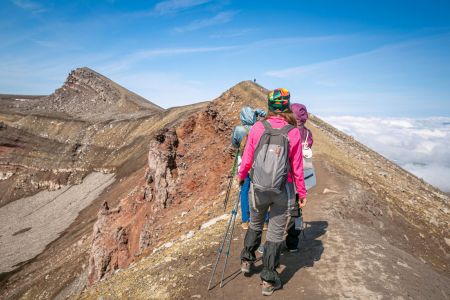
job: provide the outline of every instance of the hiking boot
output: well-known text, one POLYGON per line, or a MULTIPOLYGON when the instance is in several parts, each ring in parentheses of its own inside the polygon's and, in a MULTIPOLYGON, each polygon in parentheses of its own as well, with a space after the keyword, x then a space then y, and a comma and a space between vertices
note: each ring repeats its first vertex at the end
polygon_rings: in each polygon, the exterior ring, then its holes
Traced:
POLYGON ((299 252, 299 247, 297 246, 295 246, 291 248, 287 245, 286 241, 284 241, 282 247, 282 256, 283 254, 283 253, 287 252, 291 253, 295 253, 299 252))
POLYGON ((241 225, 243 230, 248 230, 249 226, 248 222, 243 222, 241 225))
POLYGON ((268 296, 272 295, 274 291, 282 288, 282 284, 280 279, 279 278, 273 283, 262 280, 262 293, 264 296, 268 296))
POLYGON ((288 247, 288 251, 291 253, 295 253, 299 252, 299 248, 297 247, 295 248, 289 249, 288 247))
POLYGON ((244 260, 242 260, 241 263, 241 272, 245 274, 249 274, 251 271, 252 265, 253 267, 253 262, 248 261, 244 260))
POLYGON ((263 231, 267 231, 268 229, 268 223, 264 223, 263 230, 263 231))

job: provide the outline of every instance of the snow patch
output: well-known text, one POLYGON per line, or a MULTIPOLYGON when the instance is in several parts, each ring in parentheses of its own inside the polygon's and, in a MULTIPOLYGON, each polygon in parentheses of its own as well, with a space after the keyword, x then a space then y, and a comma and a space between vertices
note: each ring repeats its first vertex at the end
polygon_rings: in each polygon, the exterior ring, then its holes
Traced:
POLYGON ((0 180, 5 180, 9 178, 14 175, 14 173, 9 171, 5 172, 0 172, 0 180))
POLYGON ((227 219, 229 216, 228 214, 224 214, 220 216, 219 216, 208 221, 201 225, 200 230, 206 229, 207 228, 215 224, 220 221, 227 219))

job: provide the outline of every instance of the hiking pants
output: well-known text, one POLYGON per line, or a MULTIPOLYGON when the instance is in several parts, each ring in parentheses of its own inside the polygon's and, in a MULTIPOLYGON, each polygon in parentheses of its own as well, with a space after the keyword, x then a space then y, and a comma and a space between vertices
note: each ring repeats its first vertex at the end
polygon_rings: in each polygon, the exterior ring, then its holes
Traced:
MULTIPOLYGON (((251 177, 247 176, 241 188, 240 194, 241 204, 241 218, 243 223, 249 222, 250 220, 249 198, 250 184, 250 178, 251 177)), ((269 223, 269 214, 268 212, 265 216, 265 223, 269 223)))
POLYGON ((260 275, 264 281, 275 282, 279 277, 276 268, 279 264, 281 248, 288 218, 288 199, 295 196, 292 182, 287 184, 281 193, 265 192, 254 191, 252 184, 250 188, 251 199, 250 204, 250 216, 251 221, 244 240, 244 248, 241 253, 241 260, 254 261, 256 260, 255 252, 258 248, 261 242, 262 231, 264 223, 265 215, 270 208, 270 212, 269 223, 266 238, 265 248, 263 256, 263 269, 260 275))

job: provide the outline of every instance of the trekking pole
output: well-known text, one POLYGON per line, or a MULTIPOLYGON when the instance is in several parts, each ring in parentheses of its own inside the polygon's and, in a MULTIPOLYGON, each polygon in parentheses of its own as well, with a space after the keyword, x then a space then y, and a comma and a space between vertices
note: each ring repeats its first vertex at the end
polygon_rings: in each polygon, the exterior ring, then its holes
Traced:
POLYGON ((239 154, 240 148, 238 148, 236 152, 234 161, 228 186, 226 194, 224 201, 224 213, 226 210, 227 204, 229 197, 235 173, 236 166, 237 160, 239 154))
POLYGON ((230 238, 229 239, 227 249, 225 255, 225 260, 223 268, 221 278, 220 285, 221 289, 223 287, 223 283, 224 275, 227 264, 228 259, 231 245, 234 232, 236 218, 237 216, 237 212, 239 208, 240 200, 240 192, 239 195, 237 198, 237 200, 233 209, 231 213, 232 223, 230 238))
POLYGON ((233 210, 227 225, 223 238, 218 250, 215 263, 214 264, 210 279, 208 286, 208 292, 211 288, 211 284, 216 271, 217 266, 220 259, 220 257, 224 248, 225 242, 227 239, 231 224, 232 224, 235 214, 232 213, 237 210, 237 206, 239 205, 239 196, 236 201, 236 203, 233 210))

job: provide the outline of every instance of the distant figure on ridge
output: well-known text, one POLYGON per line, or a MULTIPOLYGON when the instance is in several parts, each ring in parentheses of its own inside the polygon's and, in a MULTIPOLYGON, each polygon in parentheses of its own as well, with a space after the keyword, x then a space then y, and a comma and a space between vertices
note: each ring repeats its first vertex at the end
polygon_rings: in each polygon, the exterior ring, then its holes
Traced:
POLYGON ((253 82, 256 83, 256 78, 254 78, 253 82))
POLYGON ((297 190, 300 209, 306 205, 306 191, 303 172, 302 143, 300 132, 295 118, 290 109, 290 94, 287 89, 281 88, 270 92, 268 96, 268 116, 262 121, 258 121, 250 130, 239 170, 239 182, 242 187, 250 171, 251 187, 250 224, 244 239, 244 245, 241 255, 241 271, 245 274, 249 274, 256 259, 255 253, 261 242, 264 219, 266 213, 270 208, 270 216, 263 256, 263 269, 260 274, 262 281, 262 295, 271 295, 276 290, 282 288, 282 282, 275 268, 279 265, 281 248, 288 219, 288 204, 291 199, 296 200, 295 189, 297 190))

